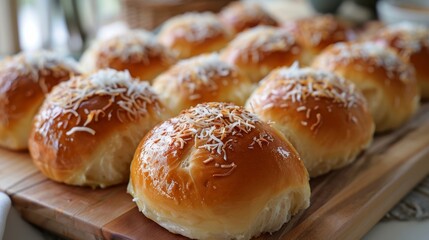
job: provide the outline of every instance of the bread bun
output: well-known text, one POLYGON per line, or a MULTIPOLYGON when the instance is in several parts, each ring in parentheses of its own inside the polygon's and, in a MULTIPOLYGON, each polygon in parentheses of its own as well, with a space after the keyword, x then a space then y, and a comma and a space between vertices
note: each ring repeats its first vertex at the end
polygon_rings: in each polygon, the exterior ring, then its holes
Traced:
POLYGON ((46 94, 57 84, 68 79, 72 76, 79 73, 77 64, 74 60, 64 58, 54 53, 46 51, 41 51, 37 52, 28 52, 19 54, 12 57, 8 57, 0 62, 0 146, 15 150, 25 150, 28 146, 28 140, 31 129, 31 123, 35 114, 38 110, 44 99, 46 94))
POLYGON ((225 48, 221 54, 223 60, 236 66, 254 82, 257 82, 267 75, 272 69, 282 66, 290 66, 296 61, 302 61, 304 57, 302 53, 303 51, 301 45, 296 42, 294 36, 285 31, 278 28, 262 26, 247 30, 241 33, 225 48))
POLYGON ((131 166, 131 174, 128 191, 143 214, 171 232, 195 239, 248 239, 263 232, 275 232, 296 213, 309 206, 310 191, 307 171, 292 145, 276 130, 260 120, 254 115, 235 105, 223 103, 205 103, 184 111, 178 116, 159 125, 146 135, 138 147, 131 166))
POLYGON ((132 77, 150 81, 162 72, 166 70, 177 61, 172 52, 161 44, 157 42, 156 37, 150 33, 142 30, 134 30, 105 40, 101 40, 97 42, 84 53, 81 62, 82 68, 87 72, 92 72, 101 69, 109 68, 119 70, 128 70, 132 77))
POLYGON ((160 97, 169 108, 173 114, 177 114, 182 110, 198 104, 199 103, 215 101, 228 102, 232 102, 239 105, 243 105, 253 89, 253 86, 249 79, 239 72, 237 68, 229 64, 222 61, 217 54, 207 54, 184 60, 183 60, 155 79, 153 86, 155 91, 159 93, 160 97))
POLYGON ((248 2, 236 1, 231 3, 222 9, 219 15, 220 20, 227 26, 232 29, 233 33, 238 33, 246 29, 261 25, 273 26, 277 26, 277 22, 270 15, 261 5, 255 2, 248 2))
POLYGON ((409 60, 416 70, 416 77, 421 90, 421 94, 423 98, 429 98, 429 27, 408 22, 403 22, 397 24, 391 25, 379 31, 375 38, 376 40, 393 48, 403 57, 409 60))
POLYGON ((231 37, 231 33, 213 13, 206 12, 204 13, 188 13, 174 17, 164 23, 158 36, 159 41, 167 47, 173 50, 180 59, 187 58, 201 54, 220 50, 227 44, 231 37))
POLYGON ((129 167, 136 147, 145 134, 156 124, 164 119, 166 113, 156 94, 152 91, 148 84, 131 78, 129 72, 118 72, 111 69, 99 71, 87 76, 76 77, 55 87, 48 96, 35 120, 29 143, 29 150, 34 163, 44 175, 53 180, 72 185, 99 187, 103 187, 126 182, 129 176, 129 167))
POLYGON ((392 50, 381 45, 369 42, 364 43, 338 43, 328 48, 317 57, 313 65, 314 67, 332 71, 352 82, 361 90, 367 100, 369 108, 375 122, 377 132, 389 130, 396 128, 412 117, 418 108, 419 102, 419 93, 413 67, 403 60, 392 50))
POLYGON ((253 93, 246 104, 246 108, 254 113, 264 121, 273 121, 273 126, 283 133, 296 149, 300 155, 311 177, 315 177, 347 165, 353 162, 357 155, 371 143, 374 130, 374 124, 365 100, 361 93, 356 90, 354 85, 332 73, 308 68, 294 68, 280 68, 275 70, 267 76, 253 93))
POLYGON ((360 27, 353 29, 356 34, 356 39, 352 39, 354 40, 359 41, 367 41, 375 37, 381 29, 383 29, 386 25, 385 23, 378 20, 372 20, 374 21, 370 21, 363 23, 360 27))
POLYGON ((326 47, 334 43, 348 40, 348 29, 331 15, 321 15, 319 16, 311 16, 313 17, 299 19, 282 23, 282 28, 292 32, 296 38, 298 42, 302 45, 305 50, 305 58, 302 64, 306 65, 310 65, 313 59, 326 47))

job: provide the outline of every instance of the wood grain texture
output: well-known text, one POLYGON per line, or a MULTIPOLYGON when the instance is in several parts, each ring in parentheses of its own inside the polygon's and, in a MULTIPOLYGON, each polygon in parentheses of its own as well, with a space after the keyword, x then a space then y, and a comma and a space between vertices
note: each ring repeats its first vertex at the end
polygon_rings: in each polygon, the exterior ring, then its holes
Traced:
POLYGON ((0 190, 5 191, 10 188, 14 186, 20 182, 24 180, 29 176, 33 174, 38 172, 36 168, 34 167, 29 159, 28 153, 24 152, 12 152, 0 149, 0 159, 1 157, 0 166, 0 190))
MULTIPOLYGON (((272 235, 264 234, 257 239, 359 239, 396 203, 429 172, 429 104, 425 104, 413 120, 398 130, 377 136, 372 145, 354 164, 321 177, 311 180, 312 191, 311 206, 305 211, 296 216, 280 230, 272 235)), ((10 195, 14 205, 28 221, 63 236, 76 239, 185 239, 180 236, 172 234, 145 217, 137 209, 126 191, 126 186, 122 185, 106 189, 93 189, 68 186, 50 181, 43 176, 36 170, 27 153, 11 152, 0 148, 0 190, 10 195)))

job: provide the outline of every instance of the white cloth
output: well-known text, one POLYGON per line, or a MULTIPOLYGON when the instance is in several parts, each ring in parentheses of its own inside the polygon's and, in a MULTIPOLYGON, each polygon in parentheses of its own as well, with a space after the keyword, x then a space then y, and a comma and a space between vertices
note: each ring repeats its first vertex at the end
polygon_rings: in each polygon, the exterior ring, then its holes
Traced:
POLYGON ((28 240, 44 240, 42 233, 28 223, 23 220, 15 208, 11 208, 11 201, 9 197, 4 193, 0 191, 0 239, 7 240, 25 239, 28 240))
POLYGON ((362 239, 365 240, 378 240, 382 239, 397 240, 402 240, 406 239, 415 240, 429 240, 429 219, 424 221, 386 221, 388 222, 383 221, 375 225, 362 239))
POLYGON ((11 201, 9 197, 4 193, 2 192, 0 192, 0 239, 3 239, 3 236, 6 224, 7 218, 11 205, 11 201))

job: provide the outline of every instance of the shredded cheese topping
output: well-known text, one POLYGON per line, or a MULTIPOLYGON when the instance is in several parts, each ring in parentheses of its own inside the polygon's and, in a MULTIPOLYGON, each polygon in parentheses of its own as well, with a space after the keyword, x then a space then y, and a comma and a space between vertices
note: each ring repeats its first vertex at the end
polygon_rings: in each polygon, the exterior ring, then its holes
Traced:
POLYGON ((273 25, 276 23, 263 8, 260 4, 252 2, 233 2, 225 8, 220 12, 220 17, 228 21, 232 21, 235 26, 240 30, 245 27, 247 23, 255 24, 259 23, 273 25))
POLYGON ((407 22, 400 22, 402 23, 393 24, 389 26, 384 29, 378 34, 381 39, 388 39, 388 41, 393 41, 394 47, 400 50, 401 54, 406 55, 415 53, 420 51, 424 47, 429 48, 429 30, 426 26, 415 23, 407 22))
MULTIPOLYGON (((164 151, 166 144, 171 149, 182 149, 186 148, 188 144, 192 143, 194 148, 200 151, 208 151, 209 158, 201 160, 203 164, 212 166, 219 169, 212 177, 224 177, 230 175, 238 165, 228 159, 228 152, 234 150, 234 145, 237 141, 237 139, 249 134, 256 128, 256 124, 261 122, 256 115, 247 111, 242 107, 227 103, 211 102, 198 105, 184 111, 179 115, 160 125, 145 143, 145 148, 155 152, 164 151)), ((263 132, 259 136, 254 138, 254 143, 248 146, 250 150, 254 146, 265 147, 275 139, 268 133, 263 132)), ((181 165, 188 167, 190 162, 183 163, 181 165)), ((149 159, 153 154, 146 152, 149 159)), ((142 159, 145 161, 146 157, 142 159)))
POLYGON ((163 26, 159 35, 161 39, 164 36, 175 36, 186 39, 189 42, 202 42, 208 39, 219 36, 224 35, 228 35, 227 31, 215 14, 209 12, 199 13, 192 12, 173 17, 166 21, 163 26))
POLYGON ((249 61, 255 63, 259 62, 261 59, 261 54, 267 53, 282 52, 291 52, 292 54, 296 54, 300 53, 301 49, 297 44, 293 35, 283 30, 277 28, 265 26, 260 26, 245 31, 239 34, 228 46, 225 51, 225 54, 228 54, 229 50, 238 56, 244 61, 249 61))
MULTIPOLYGON (((315 99, 322 99, 320 98, 331 99, 335 103, 346 108, 350 108, 355 106, 364 99, 357 93, 355 85, 347 82, 342 78, 330 72, 321 70, 317 70, 309 68, 299 68, 296 66, 289 68, 283 67, 274 71, 262 82, 261 86, 270 89, 270 91, 262 91, 260 101, 265 103, 270 102, 283 102, 283 104, 278 107, 289 107, 288 102, 305 102, 307 98, 311 97, 315 99)), ((309 116, 311 110, 304 105, 295 108, 299 112, 304 112, 309 116)))
POLYGON ((160 110, 159 101, 157 96, 146 82, 141 82, 131 77, 128 71, 119 72, 111 69, 96 72, 86 77, 81 76, 73 78, 56 86, 48 96, 39 114, 36 118, 36 127, 38 132, 45 137, 47 136, 51 126, 56 118, 62 116, 67 116, 68 121, 58 123, 57 128, 65 130, 67 136, 75 134, 77 132, 84 132, 92 135, 96 134, 95 130, 90 128, 91 124, 95 124, 104 117, 110 120, 115 116, 120 122, 129 121, 134 121, 148 114, 148 109, 152 109, 160 116, 160 110), (109 97, 108 103, 104 106, 94 107, 85 103, 96 97, 109 97), (73 124, 69 124, 72 118, 74 119, 73 124), (112 107, 116 104, 116 108, 112 107), (86 106, 83 109, 82 105, 86 106))
POLYGON ((366 103, 362 94, 357 91, 355 85, 330 72, 308 68, 299 68, 295 65, 290 68, 283 67, 275 70, 262 81, 259 87, 249 99, 248 104, 251 108, 253 112, 258 112, 273 108, 294 110, 300 113, 304 118, 298 121, 302 126, 307 127, 313 132, 317 132, 323 122, 322 115, 320 110, 321 106, 331 113, 333 105, 344 109, 348 114, 349 122, 357 123, 357 119, 347 110, 354 108, 364 106, 366 103), (314 104, 308 105, 308 98, 318 102, 323 102, 323 105, 314 104), (293 104, 294 108, 291 108, 293 104))
POLYGON ((255 128, 255 123, 261 121, 253 114, 246 111, 241 107, 232 104, 222 103, 208 103, 204 104, 200 104, 183 112, 177 117, 171 120, 173 122, 175 130, 173 136, 173 144, 178 147, 183 148, 187 141, 193 138, 204 141, 204 145, 198 147, 204 149, 214 154, 222 155, 223 159, 227 160, 227 156, 225 150, 232 141, 232 139, 225 141, 226 137, 240 135, 248 133, 255 128))
MULTIPOLYGON (((207 55, 202 55, 192 58, 180 61, 166 72, 159 77, 160 79, 165 78, 164 80, 172 84, 176 84, 179 86, 184 86, 188 91, 188 100, 195 100, 203 97, 201 93, 208 92, 215 92, 222 86, 235 85, 239 83, 239 76, 235 67, 221 60, 218 54, 205 54, 207 55)), ((157 84, 157 79, 154 84, 157 84)))
POLYGON ((409 81, 413 73, 413 69, 393 51, 380 44, 369 42, 365 42, 361 43, 338 43, 332 46, 331 50, 321 55, 324 60, 327 64, 333 63, 348 64, 356 60, 363 60, 365 65, 358 64, 354 64, 355 70, 362 71, 366 70, 371 72, 375 70, 371 65, 378 67, 384 68, 387 76, 388 80, 398 78, 405 83, 409 81))
POLYGON ((333 39, 334 42, 346 40, 346 34, 342 27, 333 16, 329 15, 324 15, 320 16, 301 19, 294 21, 284 23, 284 28, 295 32, 300 39, 305 40, 302 42, 308 42, 312 46, 317 46, 328 39, 333 39))
MULTIPOLYGON (((175 62, 175 58, 171 52, 157 41, 155 36, 149 32, 142 30, 134 30, 114 37, 105 41, 99 42, 97 46, 97 51, 101 54, 108 56, 110 58, 118 58, 124 61, 144 62, 146 64, 150 64, 150 57, 159 57, 163 61, 171 64, 175 62)), ((107 65, 107 59, 103 62, 104 57, 99 57, 98 60, 100 65, 107 65)))
POLYGON ((16 55, 12 57, 8 57, 0 63, 0 71, 17 71, 19 75, 30 75, 33 81, 39 83, 40 86, 44 93, 48 92, 45 82, 44 76, 52 75, 57 78, 68 76, 74 73, 79 73, 78 63, 74 60, 70 58, 64 57, 60 55, 53 52, 42 50, 43 51, 28 52, 24 52, 16 55))
POLYGON ((279 147, 278 146, 277 151, 282 157, 287 158, 290 156, 290 152, 281 147, 279 147))
POLYGON ((265 132, 261 132, 258 137, 254 137, 253 140, 253 141, 248 147, 249 149, 253 149, 255 145, 257 145, 261 148, 263 148, 263 145, 266 144, 268 145, 269 143, 274 141, 273 137, 267 133, 265 132))

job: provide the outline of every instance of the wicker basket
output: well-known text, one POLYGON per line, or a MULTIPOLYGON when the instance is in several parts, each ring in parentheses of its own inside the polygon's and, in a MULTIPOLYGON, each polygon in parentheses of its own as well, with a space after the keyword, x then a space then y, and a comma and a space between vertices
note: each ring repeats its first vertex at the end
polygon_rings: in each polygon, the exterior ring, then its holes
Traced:
POLYGON ((122 16, 131 28, 144 28, 150 30, 152 30, 171 17, 185 12, 198 11, 210 11, 217 12, 224 6, 232 0, 198 0, 194 1, 190 0, 163 0, 159 1, 153 0, 122 0, 122 16))

